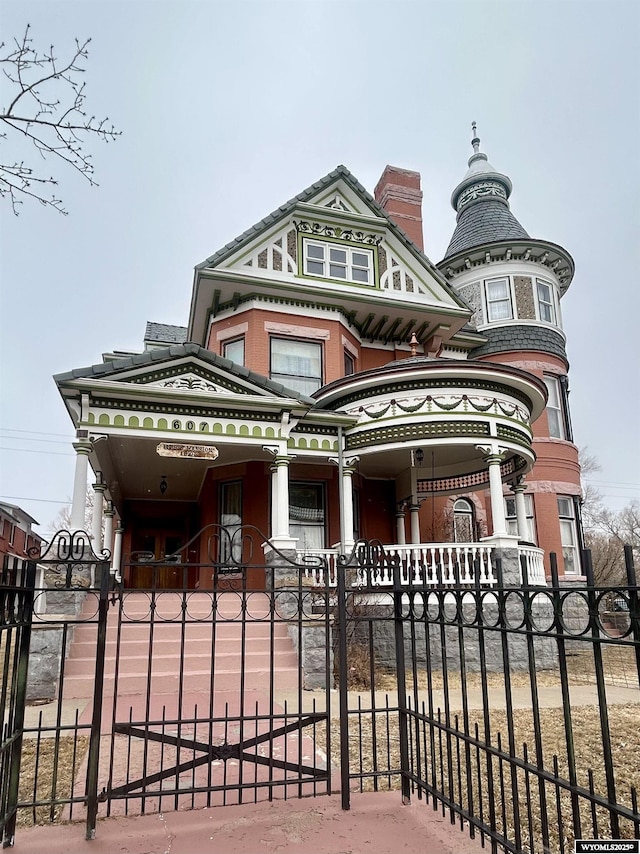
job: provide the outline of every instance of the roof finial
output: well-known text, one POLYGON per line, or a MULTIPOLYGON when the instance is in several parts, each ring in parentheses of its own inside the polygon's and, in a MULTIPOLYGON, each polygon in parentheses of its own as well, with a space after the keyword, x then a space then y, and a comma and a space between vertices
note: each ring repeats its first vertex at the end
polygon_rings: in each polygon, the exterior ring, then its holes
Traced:
POLYGON ((475 121, 473 121, 471 126, 473 135, 472 141, 473 151, 474 149, 474 154, 478 154, 479 152, 480 139, 477 135, 477 126, 475 121))

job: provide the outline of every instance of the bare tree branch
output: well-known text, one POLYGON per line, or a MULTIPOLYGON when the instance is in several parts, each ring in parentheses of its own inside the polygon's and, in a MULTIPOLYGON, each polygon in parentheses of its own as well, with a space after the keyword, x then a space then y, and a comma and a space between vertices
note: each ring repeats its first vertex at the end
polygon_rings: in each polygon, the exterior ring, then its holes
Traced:
MULTIPOLYGON (((1 108, 0 119, 4 132, 0 134, 0 139, 7 140, 10 135, 32 145, 44 161, 61 162, 79 173, 92 185, 96 184, 91 156, 85 148, 89 138, 97 138, 105 142, 115 141, 121 133, 106 118, 99 120, 85 112, 85 83, 79 79, 84 74, 90 38, 83 42, 76 40, 70 59, 60 62, 51 45, 47 52, 38 52, 32 45, 29 24, 21 40, 15 39, 13 47, 7 49, 4 43, 0 44, 0 50, 7 50, 6 54, 0 56, 0 64, 5 81, 4 87, 10 90, 9 106, 1 108)), ((0 196, 9 200, 17 216, 24 197, 32 198, 66 215, 62 202, 55 194, 47 195, 44 185, 57 185, 58 181, 22 161, 0 162, 0 196)))

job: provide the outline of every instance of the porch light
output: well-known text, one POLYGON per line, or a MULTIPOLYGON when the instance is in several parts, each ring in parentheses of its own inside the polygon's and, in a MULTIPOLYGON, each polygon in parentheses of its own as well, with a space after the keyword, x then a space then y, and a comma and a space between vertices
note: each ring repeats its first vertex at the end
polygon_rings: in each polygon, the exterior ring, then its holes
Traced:
POLYGON ((416 461, 418 466, 421 466, 423 462, 424 458, 424 452, 422 448, 419 448, 414 451, 416 461))
POLYGON ((168 485, 167 480, 165 475, 161 476, 160 486, 159 486, 161 494, 164 495, 168 487, 168 485))

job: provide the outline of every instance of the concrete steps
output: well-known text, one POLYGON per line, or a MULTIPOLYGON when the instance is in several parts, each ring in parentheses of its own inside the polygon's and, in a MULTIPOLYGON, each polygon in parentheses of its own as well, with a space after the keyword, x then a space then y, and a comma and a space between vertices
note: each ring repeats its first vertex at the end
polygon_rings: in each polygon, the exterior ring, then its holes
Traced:
MULTIPOLYGON (((117 695, 153 694, 158 695, 208 691, 213 680, 214 690, 230 693, 249 688, 269 693, 272 683, 279 689, 296 688, 299 680, 297 657, 285 623, 269 620, 269 599, 263 594, 250 594, 243 612, 243 603, 236 594, 221 594, 216 600, 216 622, 212 622, 212 595, 204 593, 189 593, 185 600, 179 593, 155 594, 153 617, 150 608, 151 599, 146 593, 126 593, 122 608, 122 618, 119 625, 119 602, 111 605, 108 612, 104 696, 114 696, 116 660, 118 664, 117 695), (253 606, 254 620, 249 617, 249 605, 253 606), (243 664, 244 683, 240 672, 243 664)), ((97 625, 80 623, 75 629, 69 656, 66 661, 63 695, 67 699, 92 697, 96 670, 95 658, 97 625)), ((89 603, 89 617, 94 617, 95 603, 89 603)))

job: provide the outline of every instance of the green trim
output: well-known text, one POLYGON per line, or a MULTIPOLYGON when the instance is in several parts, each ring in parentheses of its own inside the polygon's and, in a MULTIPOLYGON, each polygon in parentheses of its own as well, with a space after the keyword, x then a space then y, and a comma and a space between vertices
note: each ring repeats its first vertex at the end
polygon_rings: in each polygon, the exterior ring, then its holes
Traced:
POLYGON ((498 394, 505 394, 518 400, 529 410, 531 402, 527 396, 518 390, 502 384, 462 378, 458 379, 435 380, 421 378, 414 380, 402 380, 390 381, 381 386, 373 384, 365 388, 354 391, 333 401, 332 406, 338 406, 343 407, 363 399, 375 397, 387 393, 399 397, 402 391, 409 391, 418 390, 423 394, 433 389, 471 389, 498 394))
POLYGON ((353 450, 377 445, 433 438, 462 437, 474 438, 491 436, 488 423, 451 421, 447 422, 437 421, 431 421, 362 431, 346 436, 346 450, 353 450))
POLYGON ((214 406, 193 406, 174 404, 152 404, 145 401, 143 405, 138 401, 126 401, 95 398, 92 402, 92 409, 124 409, 129 410, 133 409, 143 412, 165 413, 164 414, 254 421, 270 421, 276 423, 280 423, 280 413, 275 413, 260 411, 221 409, 214 406))
POLYGON ((380 286, 378 244, 361 243, 354 241, 347 241, 325 236, 316 236, 307 232, 302 232, 296 229, 297 237, 298 256, 297 260, 298 268, 297 274, 300 279, 318 282, 328 281, 335 284, 352 286, 365 292, 378 291, 383 292, 380 286), (314 276, 304 272, 304 253, 303 248, 305 240, 311 240, 320 243, 331 243, 349 248, 361 246, 367 251, 371 251, 373 260, 373 282, 369 284, 357 282, 350 279, 338 279, 327 276, 314 276))
MULTIPOLYGON (((168 380, 188 372, 196 375, 205 381, 215 385, 220 386, 235 394, 246 395, 250 393, 245 386, 232 382, 223 376, 207 370, 196 364, 181 364, 150 372, 137 377, 118 378, 114 381, 129 384, 133 384, 142 386, 151 384, 164 379, 168 380)), ((171 387, 159 387, 163 390, 171 392, 171 387)))

